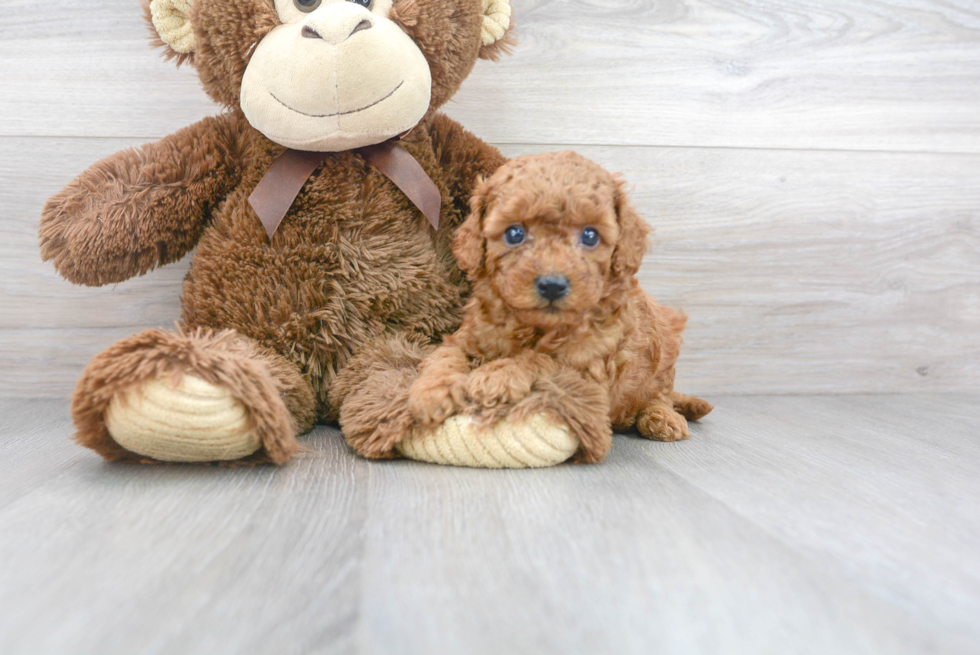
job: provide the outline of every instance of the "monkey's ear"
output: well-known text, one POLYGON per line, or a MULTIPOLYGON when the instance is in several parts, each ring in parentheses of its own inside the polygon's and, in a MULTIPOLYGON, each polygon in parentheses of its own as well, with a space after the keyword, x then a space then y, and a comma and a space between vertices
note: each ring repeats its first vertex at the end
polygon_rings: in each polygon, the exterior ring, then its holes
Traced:
POLYGON ((477 182, 473 195, 470 202, 471 212, 468 217, 456 232, 453 248, 454 255, 461 270, 473 280, 483 272, 485 256, 485 241, 483 235, 483 222, 490 185, 480 177, 477 182))
POLYGON ((167 58, 178 58, 178 64, 191 57, 195 49, 195 38, 191 18, 193 0, 143 0, 144 12, 158 36, 161 44, 168 49, 167 58))
POLYGON ((481 34, 482 42, 479 54, 480 58, 496 61, 503 54, 509 54, 516 43, 512 33, 513 29, 512 8, 509 0, 482 0, 484 14, 481 34))
POLYGON ((615 202, 620 231, 617 243, 612 259, 612 266, 614 274, 620 277, 635 275, 639 269, 644 255, 648 247, 648 235, 652 230, 634 208, 629 198, 625 182, 617 179, 617 186, 615 202))

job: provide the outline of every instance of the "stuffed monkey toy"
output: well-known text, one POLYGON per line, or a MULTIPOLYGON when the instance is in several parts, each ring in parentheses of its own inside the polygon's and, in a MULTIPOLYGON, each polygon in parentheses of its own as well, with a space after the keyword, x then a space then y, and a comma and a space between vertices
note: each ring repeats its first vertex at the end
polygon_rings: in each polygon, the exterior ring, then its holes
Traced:
MULTIPOLYGON (((42 256, 72 283, 96 286, 117 283, 177 260, 197 248, 183 286, 181 322, 176 330, 149 330, 116 343, 90 361, 76 387, 71 406, 77 441, 112 461, 287 463, 301 449, 297 438, 319 422, 338 422, 350 446, 363 457, 382 459, 406 455, 446 463, 468 464, 452 454, 488 437, 459 415, 424 431, 414 424, 404 398, 422 359, 444 335, 457 329, 470 286, 452 258, 451 243, 477 179, 491 175, 505 160, 501 154, 437 110, 454 95, 479 58, 496 59, 510 44, 510 0, 144 0, 144 10, 169 58, 195 67, 205 92, 225 110, 156 142, 118 153, 92 166, 46 203, 39 229, 42 256)), ((518 420, 505 417, 492 430, 504 447, 521 453, 522 442, 549 444, 546 458, 511 457, 502 466, 548 465, 569 459, 579 446, 558 414, 545 412, 518 420)))

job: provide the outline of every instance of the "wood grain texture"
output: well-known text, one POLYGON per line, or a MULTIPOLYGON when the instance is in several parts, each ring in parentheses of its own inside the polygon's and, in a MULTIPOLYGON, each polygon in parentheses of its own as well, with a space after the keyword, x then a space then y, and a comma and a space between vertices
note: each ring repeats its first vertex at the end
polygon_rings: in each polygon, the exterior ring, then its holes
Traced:
POLYGON ((980 464, 980 397, 973 395, 718 398, 716 411, 694 428, 692 441, 663 445, 631 436, 616 437, 609 460, 600 466, 502 472, 440 468, 413 462, 370 463, 355 459, 332 429, 321 428, 307 441, 312 454, 281 470, 108 465, 67 441, 67 411, 58 401, 0 402, 0 652, 145 653, 568 653, 973 653, 980 638, 980 481, 974 473, 980 464))
POLYGON ((7 653, 67 652, 76 653, 266 653, 355 652, 365 505, 366 463, 348 454, 334 432, 325 431, 308 442, 318 450, 285 473, 269 468, 152 467, 107 465, 68 441, 70 423, 59 403, 0 403, 4 417, 0 446, 16 456, 0 462, 0 558, 7 558, 0 566, 0 651, 7 653))
POLYGON ((635 184, 635 202, 658 231, 640 277, 646 289, 691 315, 678 384, 716 400, 717 409, 680 445, 619 436, 605 465, 513 473, 446 469, 408 462, 373 464, 353 458, 334 429, 320 428, 307 440, 311 454, 283 470, 110 466, 71 443, 66 398, 89 357, 132 331, 174 323, 186 261, 104 290, 72 287, 38 259, 36 225, 42 202, 96 159, 169 133, 215 111, 189 68, 176 70, 150 49, 136 0, 6 1, 0 19, 0 397, 52 397, 48 400, 0 400, 0 652, 100 653, 752 653, 974 653, 980 640, 980 481, 980 396, 927 393, 980 387, 980 12, 969 0, 809 0, 722 2, 707 0, 515 0, 521 43, 514 57, 479 65, 447 111, 511 156, 572 145, 635 184), (717 393, 912 391, 910 396, 718 398, 717 393))
MULTIPOLYGON (((734 149, 585 147, 578 150, 634 183, 634 201, 657 231, 640 276, 645 288, 664 303, 684 308, 691 316, 679 370, 679 386, 696 393, 877 392, 980 389, 980 185, 980 156, 956 155, 767 151, 734 149)), ((0 395, 67 397, 87 360, 117 339, 150 327, 170 327, 179 317, 180 284, 187 261, 113 287, 94 289, 71 286, 38 259, 35 223, 44 200, 91 162, 136 140, 73 139, 69 150, 62 139, 0 138, 0 176, 12 181, 0 193, 5 212, 0 235, 0 395)), ((503 146, 509 156, 539 151, 538 146, 503 146)))
MULTIPOLYGON (((512 155, 593 143, 577 148, 636 184, 636 202, 659 231, 641 276, 645 287, 665 303, 681 306, 692 316, 678 383, 700 393, 908 391, 980 388, 980 242, 978 226, 980 159, 974 155, 827 151, 833 149, 978 151, 980 79, 977 12, 968 4, 929 1, 717 4, 693 1, 642 2, 634 3, 517 2, 522 47, 501 64, 481 63, 449 112, 512 155), (645 147, 641 144, 681 144, 679 148, 645 147), (700 147, 705 145, 750 146, 754 149, 700 147)), ((187 261, 115 287, 94 290, 69 286, 37 257, 36 222, 43 201, 96 159, 165 134, 215 111, 189 69, 176 70, 150 49, 135 1, 101 0, 80 4, 61 0, 40 13, 32 3, 14 2, 0 14, 0 73, 9 85, 0 102, 0 138, 0 395, 66 397, 89 357, 121 337, 148 327, 169 326, 179 317, 179 292, 187 261)))
MULTIPOLYGON (((831 0, 814 4, 808 0, 724 2, 709 0, 518 0, 514 3, 521 44, 514 55, 497 64, 482 62, 448 110, 482 137, 497 143, 659 145, 971 152, 980 153, 980 11, 971 0, 831 0)), ((35 2, 8 1, 0 18, 0 75, 6 89, 0 100, 0 134, 16 136, 97 136, 158 138, 216 110, 200 89, 192 69, 176 70, 150 49, 136 0, 50 0, 40 12, 35 2)))

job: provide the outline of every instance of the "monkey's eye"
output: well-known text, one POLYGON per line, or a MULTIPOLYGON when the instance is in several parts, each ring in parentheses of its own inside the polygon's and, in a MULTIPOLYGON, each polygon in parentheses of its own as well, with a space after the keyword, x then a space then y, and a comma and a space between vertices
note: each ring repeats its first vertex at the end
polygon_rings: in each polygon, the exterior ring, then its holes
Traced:
POLYGON ((513 225, 505 230, 504 237, 505 241, 508 245, 515 246, 522 244, 526 239, 526 233, 524 227, 520 225, 513 225))
POLYGON ((349 1, 359 5, 366 8, 370 8, 372 1, 373 0, 347 0, 349 1))
POLYGON ((302 12, 307 13, 311 12, 318 8, 321 4, 323 0, 293 0, 295 7, 302 12))
POLYGON ((597 247, 601 240, 601 238, 597 230, 591 227, 586 227, 581 234, 580 240, 583 246, 590 249, 597 247))

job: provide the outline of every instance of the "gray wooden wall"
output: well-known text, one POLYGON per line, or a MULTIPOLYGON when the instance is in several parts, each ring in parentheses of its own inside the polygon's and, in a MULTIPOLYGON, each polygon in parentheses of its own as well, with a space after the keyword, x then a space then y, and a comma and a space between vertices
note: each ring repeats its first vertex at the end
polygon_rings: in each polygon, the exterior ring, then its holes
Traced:
MULTIPOLYGON (((481 62, 447 112, 509 155, 572 148, 627 176, 635 186, 635 201, 658 232, 642 273, 644 286, 665 303, 683 307, 691 316, 678 383, 701 394, 980 390, 980 3, 972 0, 514 0, 521 43, 514 56, 496 64, 481 62)), ((38 260, 36 225, 43 201, 95 160, 120 149, 152 140, 217 111, 200 90, 192 68, 176 70, 149 47, 137 0, 0 0, 0 395, 67 397, 86 360, 116 339, 147 327, 171 325, 179 316, 178 296, 187 261, 110 288, 75 288, 38 260)))

